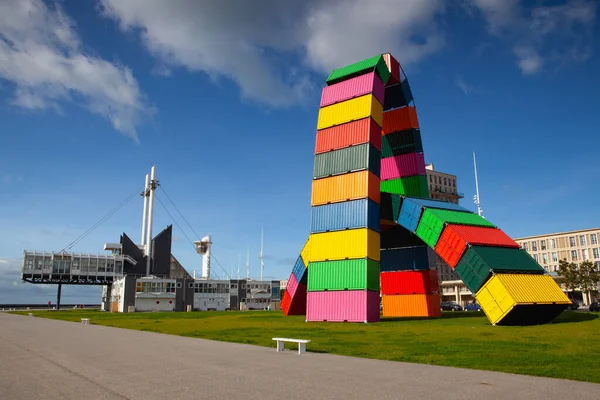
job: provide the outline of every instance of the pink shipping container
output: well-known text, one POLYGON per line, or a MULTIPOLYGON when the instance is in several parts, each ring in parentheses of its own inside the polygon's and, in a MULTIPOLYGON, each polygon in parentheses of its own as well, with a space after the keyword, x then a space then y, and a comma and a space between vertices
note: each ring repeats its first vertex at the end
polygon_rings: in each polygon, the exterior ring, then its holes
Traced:
POLYGON ((286 287, 286 291, 289 292, 290 296, 293 298, 295 294, 298 287, 298 282, 294 274, 292 272, 289 279, 286 287))
POLYGON ((379 292, 369 291, 334 291, 308 292, 307 299, 307 306, 306 321, 312 321, 351 322, 378 322, 380 319, 380 296, 379 292))
POLYGON ((320 107, 323 107, 337 103, 367 94, 372 93, 377 100, 383 105, 384 101, 384 94, 385 88, 380 78, 373 72, 363 75, 328 86, 323 87, 320 107))
POLYGON ((381 181, 417 175, 426 175, 426 172, 423 153, 419 153, 413 152, 414 153, 405 154, 392 157, 386 157, 381 160, 381 173, 380 171, 381 181))

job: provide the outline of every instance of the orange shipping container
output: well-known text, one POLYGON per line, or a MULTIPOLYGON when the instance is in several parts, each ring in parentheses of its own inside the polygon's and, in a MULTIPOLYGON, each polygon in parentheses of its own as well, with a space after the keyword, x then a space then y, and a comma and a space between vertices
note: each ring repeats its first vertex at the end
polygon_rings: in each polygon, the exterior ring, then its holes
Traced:
POLYGON ((388 317, 441 317, 440 294, 411 294, 409 295, 382 295, 383 316, 388 317))
POLYGON ((326 152, 339 149, 370 142, 376 149, 381 150, 381 129, 373 119, 369 117, 363 119, 332 127, 317 131, 316 138, 316 143, 315 154, 326 152))
POLYGON ((329 177, 322 179, 313 180, 312 187, 311 206, 315 206, 365 198, 369 198, 379 205, 380 201, 380 179, 370 171, 365 170, 357 172, 329 177))
POLYGON ((383 117, 383 135, 384 135, 407 130, 415 128, 419 128, 419 124, 415 107, 411 106, 407 106, 384 112, 383 117))

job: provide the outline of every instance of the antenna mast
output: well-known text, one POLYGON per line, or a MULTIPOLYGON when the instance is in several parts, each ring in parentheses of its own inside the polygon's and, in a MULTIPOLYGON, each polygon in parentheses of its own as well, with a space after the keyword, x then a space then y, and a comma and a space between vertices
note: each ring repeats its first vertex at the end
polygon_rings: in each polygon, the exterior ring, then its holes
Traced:
POLYGON ((264 258, 263 260, 264 254, 264 228, 261 228, 261 249, 259 255, 261 265, 261 269, 260 280, 263 281, 264 263, 264 258))
POLYGON ((144 209, 142 231, 142 245, 144 249, 144 253, 147 257, 146 270, 146 276, 150 276, 151 265, 153 256, 152 241, 153 216, 154 208, 154 193, 157 186, 159 185, 156 179, 156 166, 152 166, 150 175, 146 175, 144 191, 142 194, 144 197, 144 209))
POLYGON ((475 152, 473 152, 474 166, 475 177, 476 189, 476 194, 474 197, 474 203, 476 204, 478 212, 478 215, 483 217, 482 214, 483 210, 481 209, 479 192, 478 181, 478 177, 476 163, 476 159, 475 152))

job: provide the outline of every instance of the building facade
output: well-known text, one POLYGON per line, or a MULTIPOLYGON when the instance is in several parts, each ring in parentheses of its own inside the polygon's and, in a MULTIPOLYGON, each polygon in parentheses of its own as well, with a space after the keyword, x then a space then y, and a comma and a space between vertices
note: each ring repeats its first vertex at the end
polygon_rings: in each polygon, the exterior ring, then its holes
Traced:
POLYGON ((464 195, 457 191, 457 176, 435 170, 433 162, 426 165, 426 172, 430 195, 431 199, 443 200, 451 203, 458 204, 460 199, 464 197, 464 195))

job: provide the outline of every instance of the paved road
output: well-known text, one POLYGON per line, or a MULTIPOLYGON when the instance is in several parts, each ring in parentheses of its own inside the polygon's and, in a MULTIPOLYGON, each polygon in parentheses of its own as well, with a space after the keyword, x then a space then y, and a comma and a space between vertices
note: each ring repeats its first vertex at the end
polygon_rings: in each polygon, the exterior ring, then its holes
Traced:
POLYGON ((291 351, 277 353, 275 349, 174 336, 0 313, 0 400, 39 399, 158 399, 162 400, 195 399, 320 399, 460 399, 523 399, 534 400, 600 398, 600 385, 569 381, 472 370, 373 360, 314 353, 299 355, 291 351))

